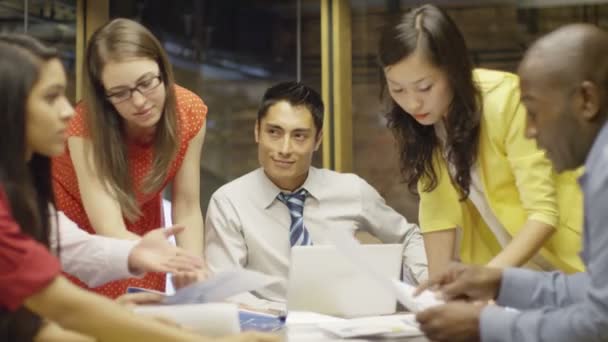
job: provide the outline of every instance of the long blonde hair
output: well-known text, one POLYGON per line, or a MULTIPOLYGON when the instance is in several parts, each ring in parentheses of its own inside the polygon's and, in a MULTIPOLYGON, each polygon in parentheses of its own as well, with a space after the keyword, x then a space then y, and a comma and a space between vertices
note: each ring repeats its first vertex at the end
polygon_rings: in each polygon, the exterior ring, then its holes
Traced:
POLYGON ((130 176, 127 149, 123 134, 123 120, 105 96, 105 90, 101 80, 101 74, 106 63, 113 61, 121 61, 132 58, 147 58, 157 62, 166 91, 166 95, 163 113, 156 129, 154 140, 154 158, 151 170, 144 179, 142 191, 148 193, 158 190, 162 185, 178 150, 177 137, 177 111, 173 72, 166 53, 159 42, 150 31, 136 21, 120 18, 111 21, 96 31, 91 37, 86 52, 86 71, 84 101, 86 109, 85 121, 90 135, 94 166, 101 181, 120 204, 124 217, 132 223, 142 215, 136 200, 133 181, 130 176))

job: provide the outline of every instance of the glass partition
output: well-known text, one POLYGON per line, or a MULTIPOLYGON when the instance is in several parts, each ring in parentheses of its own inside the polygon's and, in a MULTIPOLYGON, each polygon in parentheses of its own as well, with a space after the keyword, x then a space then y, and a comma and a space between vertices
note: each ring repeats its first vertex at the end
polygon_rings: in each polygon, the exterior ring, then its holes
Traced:
POLYGON ((0 0, 0 33, 27 33, 39 39, 47 44, 55 47, 59 50, 67 72, 69 87, 67 91, 69 97, 73 102, 75 98, 76 32, 76 0, 48 1, 0 0))

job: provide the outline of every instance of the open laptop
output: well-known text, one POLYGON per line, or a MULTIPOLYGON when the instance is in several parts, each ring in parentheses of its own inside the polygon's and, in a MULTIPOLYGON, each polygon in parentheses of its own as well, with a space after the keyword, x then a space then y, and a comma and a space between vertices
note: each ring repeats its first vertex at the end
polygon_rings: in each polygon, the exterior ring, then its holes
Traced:
MULTIPOLYGON (((292 248, 287 290, 287 311, 310 311, 330 315, 344 317, 353 317, 390 314, 396 312, 396 299, 393 293, 387 291, 379 284, 358 268, 331 245, 315 245, 311 246, 296 246, 292 248)), ((373 265, 378 274, 398 280, 401 272, 403 245, 397 244, 371 244, 361 246, 361 251, 369 264, 373 265)))

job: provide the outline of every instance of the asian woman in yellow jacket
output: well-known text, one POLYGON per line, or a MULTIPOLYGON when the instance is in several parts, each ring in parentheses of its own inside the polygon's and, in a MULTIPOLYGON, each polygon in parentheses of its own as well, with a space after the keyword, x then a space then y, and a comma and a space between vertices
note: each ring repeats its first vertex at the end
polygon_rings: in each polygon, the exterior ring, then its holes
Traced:
POLYGON ((379 57, 387 87, 393 106, 387 115, 388 125, 398 141, 402 173, 408 186, 420 196, 419 219, 428 258, 430 276, 442 271, 453 260, 499 267, 524 265, 547 270, 558 269, 568 272, 583 271, 583 266, 578 256, 581 240, 582 216, 582 196, 578 187, 576 173, 555 174, 549 161, 535 143, 524 136, 526 113, 520 102, 519 81, 516 75, 504 72, 473 68, 469 59, 464 38, 454 23, 445 12, 431 5, 423 5, 405 14, 399 24, 386 30, 381 37, 379 57))

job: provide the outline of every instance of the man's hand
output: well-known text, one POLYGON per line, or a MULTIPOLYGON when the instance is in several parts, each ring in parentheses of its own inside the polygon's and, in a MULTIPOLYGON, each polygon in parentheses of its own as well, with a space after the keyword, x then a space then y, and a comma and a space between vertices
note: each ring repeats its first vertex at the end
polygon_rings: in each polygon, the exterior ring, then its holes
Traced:
POLYGON ((432 341, 480 341, 479 323, 481 312, 484 306, 460 301, 455 301, 442 305, 433 307, 418 313, 415 318, 419 322, 421 331, 432 341))
POLYGON ((187 286, 193 283, 203 281, 210 277, 210 273, 207 268, 202 268, 197 270, 191 271, 185 271, 173 273, 171 278, 173 285, 175 289, 179 289, 187 286))
POLYGON ((471 301, 483 301, 494 300, 497 296, 499 291, 502 278, 502 269, 476 266, 461 264, 453 264, 449 269, 421 284, 416 290, 414 295, 417 295, 426 289, 431 289, 438 292, 442 298, 446 301, 457 299, 463 299, 471 301))
POLYGON ((175 273, 182 272, 197 272, 204 268, 204 262, 201 257, 196 256, 170 243, 167 239, 171 236, 182 232, 185 228, 182 226, 174 226, 166 229, 160 228, 146 233, 132 250, 128 259, 130 272, 136 274, 146 272, 175 273))
POLYGON ((164 296, 160 294, 145 292, 141 292, 137 293, 130 293, 124 294, 116 298, 115 301, 119 304, 128 307, 132 307, 136 305, 159 304, 163 300, 164 296))

